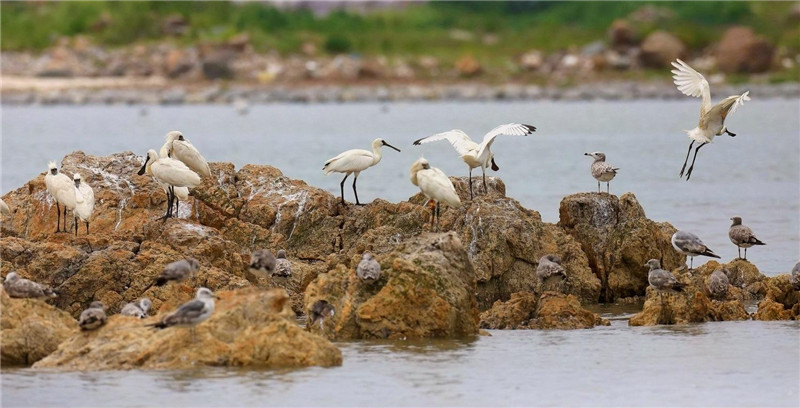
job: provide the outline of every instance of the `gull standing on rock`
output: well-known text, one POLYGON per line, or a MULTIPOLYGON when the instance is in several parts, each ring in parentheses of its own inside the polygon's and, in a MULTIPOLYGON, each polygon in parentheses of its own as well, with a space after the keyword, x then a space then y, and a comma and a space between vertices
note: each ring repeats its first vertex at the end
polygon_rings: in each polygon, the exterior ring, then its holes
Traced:
POLYGON ((439 201, 442 201, 454 208, 461 208, 461 203, 454 186, 446 174, 438 168, 431 167, 425 158, 420 158, 412 164, 410 171, 410 181, 416 186, 418 186, 424 195, 435 202, 435 206, 432 207, 431 224, 433 227, 435 219, 437 230, 439 225, 440 215, 439 201))
POLYGON ((327 161, 323 167, 325 175, 335 172, 346 174, 340 185, 342 205, 346 205, 344 198, 344 183, 350 174, 355 174, 353 182, 353 189, 356 201, 356 205, 361 205, 358 198, 356 187, 356 182, 360 172, 379 163, 382 157, 381 150, 382 146, 387 146, 399 152, 401 150, 389 144, 379 137, 372 142, 372 152, 361 149, 354 149, 348 150, 327 161))
POLYGON ((28 280, 29 279, 20 278, 16 272, 12 271, 5 277, 3 286, 6 293, 13 298, 38 298, 49 297, 54 298, 58 296, 51 287, 28 280))
POLYGON ((674 82, 678 89, 687 96, 702 98, 699 123, 697 127, 686 132, 691 140, 684 163, 680 172, 680 177, 683 177, 689 155, 695 142, 699 143, 695 151, 694 157, 691 165, 686 173, 686 180, 688 181, 692 173, 698 150, 705 145, 712 142, 715 136, 719 136, 725 133, 732 137, 737 135, 727 130, 724 124, 725 119, 746 101, 750 100, 749 90, 740 95, 729 96, 712 107, 709 84, 703 76, 678 58, 672 65, 677 69, 672 70, 674 82))
POLYGON ((291 262, 286 258, 286 251, 281 249, 277 252, 277 256, 275 260, 274 272, 273 275, 283 277, 290 277, 293 275, 293 271, 291 262))
POLYGON ((752 231, 749 227, 742 225, 742 218, 737 216, 731 218, 732 224, 729 230, 729 237, 732 243, 737 246, 738 255, 739 259, 742 259, 741 254, 741 248, 744 248, 744 260, 746 260, 747 248, 757 245, 766 245, 765 243, 756 238, 752 231))
POLYGON ((189 257, 183 260, 173 262, 165 266, 161 273, 155 282, 155 286, 162 286, 169 281, 181 282, 190 276, 194 278, 199 269, 199 262, 194 258, 189 257))
POLYGON ((143 166, 138 173, 140 176, 146 173, 155 177, 160 184, 168 186, 168 206, 167 211, 163 218, 164 220, 173 216, 172 211, 172 206, 175 195, 174 188, 181 187, 193 188, 201 183, 201 179, 199 175, 190 169, 181 161, 169 158, 159 158, 155 150, 151 149, 148 152, 143 166))
POLYGON ((693 257, 702 255, 719 259, 720 257, 707 247, 698 236, 692 233, 684 231, 677 231, 671 238, 671 242, 674 248, 680 253, 690 257, 690 270, 693 270, 693 257))
POLYGON ((325 300, 318 300, 313 304, 310 316, 310 321, 307 325, 307 329, 314 325, 318 320, 320 324, 320 329, 324 329, 323 328, 324 319, 331 316, 335 315, 335 309, 330 303, 325 300))
POLYGON ((659 260, 651 259, 644 266, 651 268, 648 275, 648 281, 650 285, 659 290, 672 289, 679 292, 681 291, 685 285, 681 283, 668 271, 662 269, 659 260))
POLYGON ((150 298, 144 298, 136 302, 126 303, 123 307, 120 312, 121 315, 128 316, 136 317, 142 319, 148 317, 148 312, 152 304, 150 298))
POLYGON ((484 188, 488 194, 485 175, 485 169, 491 164, 492 171, 497 171, 500 169, 495 162, 493 152, 491 152, 491 146, 497 136, 501 135, 524 136, 531 134, 537 129, 534 126, 516 123, 510 123, 496 127, 487 133, 480 144, 476 143, 470 139, 468 135, 459 129, 455 129, 416 140, 412 144, 417 145, 437 141, 446 140, 453 146, 462 159, 469 166, 469 177, 470 199, 473 199, 472 176, 472 169, 480 167, 482 172, 484 188))
POLYGON ((73 181, 67 176, 59 172, 56 166, 56 162, 48 162, 48 172, 45 176, 45 180, 46 189, 56 202, 57 210, 57 226, 56 233, 61 232, 60 228, 61 212, 59 204, 64 205, 63 218, 64 216, 64 232, 68 232, 66 228, 66 213, 67 209, 74 210, 76 200, 73 181))
POLYGON ((195 299, 181 305, 178 309, 166 316, 157 323, 146 325, 160 329, 176 326, 190 327, 193 340, 195 337, 194 330, 194 326, 208 319, 214 311, 215 307, 215 303, 214 299, 218 297, 209 289, 202 287, 197 290, 195 299))
POLYGON ((726 298, 728 291, 730 282, 728 277, 722 268, 718 268, 709 276, 707 286, 709 292, 713 298, 722 299, 724 300, 726 298))
POLYGON ((93 301, 87 309, 82 312, 79 318, 79 325, 82 330, 94 330, 100 327, 106 323, 107 317, 105 311, 106 307, 101 301, 93 301))
POLYGON ((362 255, 362 259, 357 266, 356 271, 357 277, 363 281, 376 281, 380 279, 381 275, 381 266, 370 252, 364 252, 362 255))
POLYGON ((272 275, 275 270, 277 263, 276 259, 268 249, 255 250, 251 255, 251 261, 249 266, 251 273, 263 273, 272 275))
POLYGON ((161 157, 166 157, 175 159, 181 161, 193 171, 204 177, 211 177, 210 169, 206 160, 192 144, 186 139, 180 131, 172 131, 166 134, 165 143, 161 148, 159 153, 161 157))
POLYGON ((78 219, 84 222, 86 227, 86 234, 89 235, 89 220, 93 213, 95 201, 93 189, 87 183, 83 182, 81 174, 75 173, 73 177, 75 187, 76 205, 75 210, 73 211, 75 227, 75 234, 77 237, 78 231, 78 219))
POLYGON ((796 263, 792 270, 791 275, 791 283, 794 290, 800 291, 800 262, 796 263))
POLYGON ((584 155, 592 157, 595 159, 590 168, 593 177, 598 180, 598 193, 602 192, 601 191, 600 181, 607 183, 607 193, 610 193, 610 182, 616 175, 619 168, 615 168, 609 164, 605 162, 606 158, 605 154, 601 152, 594 152, 590 153, 585 153, 584 155))

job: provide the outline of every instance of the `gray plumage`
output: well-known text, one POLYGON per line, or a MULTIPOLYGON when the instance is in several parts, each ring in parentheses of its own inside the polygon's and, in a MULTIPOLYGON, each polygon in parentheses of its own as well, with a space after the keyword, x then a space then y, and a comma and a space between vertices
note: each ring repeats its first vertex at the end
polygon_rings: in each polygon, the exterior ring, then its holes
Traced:
POLYGON ((741 258, 741 248, 745 248, 745 254, 744 258, 746 261, 746 256, 747 248, 757 245, 767 245, 757 238, 749 227, 742 225, 742 221, 741 217, 731 217, 732 224, 729 230, 729 237, 732 243, 737 246, 739 258, 741 258))
POLYGON ((126 303, 123 307, 120 312, 121 315, 128 316, 136 317, 142 319, 148 317, 148 312, 151 306, 151 300, 148 298, 143 298, 136 302, 126 303))
POLYGON ((719 259, 720 257, 717 255, 705 245, 699 237, 692 233, 684 231, 678 231, 671 237, 671 242, 674 248, 683 255, 690 257, 690 270, 693 266, 693 257, 702 255, 719 259))
POLYGON ((13 298, 28 298, 57 297, 57 295, 51 287, 34 282, 24 278, 20 278, 16 272, 12 271, 5 277, 4 284, 4 289, 9 296, 13 298))
POLYGON ((293 271, 291 262, 286 258, 286 254, 284 250, 279 250, 276 257, 275 261, 275 265, 274 269, 273 276, 290 277, 293 275, 293 271))
POLYGON ((799 262, 793 267, 791 275, 791 282, 794 289, 800 291, 800 262, 799 262))
POLYGON ((381 275, 381 271, 380 264, 375 260, 373 255, 369 252, 362 253, 362 259, 357 266, 356 271, 357 277, 363 281, 376 281, 380 279, 381 275))
POLYGON ((566 274, 563 267, 560 265, 561 261, 557 255, 549 254, 540 258, 536 273, 537 278, 541 281, 543 281, 551 277, 558 276, 562 278, 566 278, 566 274))
POLYGON ((592 176, 598 181, 598 193, 601 193, 600 182, 607 182, 607 194, 610 190, 610 182, 616 175, 619 168, 616 168, 605 162, 606 158, 605 154, 601 152, 584 153, 588 156, 595 158, 590 168, 592 176))
POLYGON ((82 330, 93 330, 98 328, 105 324, 107 319, 105 311, 105 305, 99 301, 93 301, 87 309, 82 312, 79 318, 79 325, 82 330))
POLYGON ((707 287, 710 294, 713 298, 721 299, 725 299, 727 295, 730 283, 728 277, 725 272, 721 269, 716 269, 710 276, 708 280, 707 287))
POLYGON ((174 281, 178 282, 190 277, 194 277, 199 269, 199 262, 193 258, 189 258, 171 263, 165 267, 155 282, 156 286, 161 286, 165 284, 169 281, 174 281))
POLYGON ((330 303, 325 300, 318 300, 313 304, 312 309, 310 315, 310 320, 307 327, 312 327, 318 320, 320 324, 320 329, 324 328, 323 327, 323 323, 325 318, 335 315, 335 309, 330 303))
POLYGON ((194 326, 208 319, 214 311, 215 307, 215 296, 212 291, 206 288, 201 288, 197 291, 195 299, 183 304, 173 312, 163 318, 160 322, 148 326, 152 326, 161 329, 174 326, 194 326))
POLYGON ((251 255, 250 269, 254 272, 260 272, 265 273, 272 274, 275 269, 276 265, 276 259, 270 251, 265 249, 254 251, 251 255))
POLYGON ((650 285, 659 290, 672 289, 678 291, 682 291, 684 285, 682 284, 668 271, 661 269, 661 265, 659 261, 655 259, 651 259, 644 266, 651 267, 648 276, 648 281, 650 285))

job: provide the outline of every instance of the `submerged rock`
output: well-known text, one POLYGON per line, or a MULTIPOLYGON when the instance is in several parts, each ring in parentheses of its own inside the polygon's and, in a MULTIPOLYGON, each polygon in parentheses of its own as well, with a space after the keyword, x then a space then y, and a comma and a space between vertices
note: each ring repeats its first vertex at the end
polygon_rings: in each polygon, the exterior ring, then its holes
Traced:
POLYGON ((777 276, 765 279, 766 296, 758 305, 758 309, 754 316, 755 320, 796 320, 800 319, 800 291, 795 290, 792 286, 790 274, 782 274, 777 276))
POLYGON ((749 316, 740 300, 710 300, 706 293, 688 288, 684 288, 683 292, 665 291, 659 291, 652 287, 647 287, 647 294, 643 310, 629 319, 629 326, 648 326, 664 324, 682 324, 698 322, 748 320, 749 316))
POLYGON ((506 302, 496 301, 492 308, 481 314, 481 328, 488 329, 578 329, 591 328, 598 325, 609 325, 610 322, 587 310, 583 309, 575 296, 554 292, 545 292, 538 298, 534 294, 527 292, 513 293, 510 300, 506 302))
POLYGON ((265 291, 248 289, 220 292, 215 312, 209 319, 194 328, 194 335, 186 328, 155 329, 144 324, 157 322, 162 316, 151 317, 145 320, 133 319, 119 315, 111 316, 106 325, 95 331, 78 333, 61 344, 56 351, 36 364, 35 368, 57 368, 69 370, 109 370, 138 368, 151 369, 185 369, 199 366, 264 367, 336 366, 342 363, 341 351, 327 340, 304 330, 295 323, 295 316, 289 305, 289 299, 285 291, 280 289, 265 291))

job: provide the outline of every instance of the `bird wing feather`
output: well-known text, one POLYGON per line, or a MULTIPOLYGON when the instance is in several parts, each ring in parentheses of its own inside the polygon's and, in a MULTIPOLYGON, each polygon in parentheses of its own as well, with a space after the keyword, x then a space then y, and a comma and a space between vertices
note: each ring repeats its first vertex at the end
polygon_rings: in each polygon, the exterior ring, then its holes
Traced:
POLYGON ((200 300, 197 299, 187 302, 182 305, 174 312, 164 318, 163 322, 169 325, 184 324, 192 322, 195 319, 202 314, 205 308, 205 303, 200 300))
POLYGON ((696 71, 687 64, 679 59, 671 63, 676 69, 672 70, 674 82, 678 90, 688 96, 697 97, 702 97, 701 112, 704 113, 708 111, 711 105, 710 92, 709 84, 703 75, 696 71))
POLYGON ((443 140, 447 140, 454 148, 461 157, 476 149, 478 144, 471 140, 467 134, 457 128, 449 131, 432 135, 421 139, 416 140, 413 144, 416 145, 443 140))
POLYGON ((496 137, 500 135, 521 136, 525 136, 535 131, 535 127, 528 125, 516 123, 508 123, 496 127, 490 131, 484 136, 483 140, 479 146, 478 153, 478 157, 482 157, 484 151, 490 147, 496 137))
POLYGON ((428 196, 438 201, 442 201, 453 207, 460 207, 461 203, 454 186, 444 172, 437 168, 432 168, 419 171, 417 177, 420 189, 428 196))
POLYGON ((184 187, 193 188, 201 183, 201 179, 199 175, 193 171, 183 162, 179 160, 168 158, 160 158, 151 165, 153 175, 170 185, 178 187, 184 187))
POLYGON ((332 172, 350 172, 361 171, 371 166, 374 159, 373 153, 362 149, 351 149, 340 154, 333 158, 328 160, 323 168, 326 175, 332 172))
POLYGON ((191 169, 202 176, 209 177, 211 176, 210 168, 206 160, 194 146, 187 141, 181 141, 177 140, 172 142, 171 157, 175 158, 183 162, 191 169))

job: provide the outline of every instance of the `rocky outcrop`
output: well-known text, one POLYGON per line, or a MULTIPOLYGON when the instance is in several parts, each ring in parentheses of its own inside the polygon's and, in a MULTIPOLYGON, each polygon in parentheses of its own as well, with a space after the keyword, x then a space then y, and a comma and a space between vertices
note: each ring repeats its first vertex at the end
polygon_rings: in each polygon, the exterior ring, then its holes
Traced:
POLYGON ((321 332, 335 339, 388 338, 455 337, 478 334, 478 314, 474 295, 476 284, 475 274, 464 247, 456 234, 452 233, 425 234, 398 244, 392 253, 377 257, 382 269, 382 275, 379 281, 364 283, 357 278, 354 269, 339 265, 331 271, 320 275, 307 287, 305 295, 306 311, 310 312, 313 304, 319 300, 325 300, 335 307, 335 314, 327 319, 322 329, 316 325, 310 327, 311 332, 321 332))
POLYGON ((643 66, 655 68, 669 67, 671 62, 679 58, 685 58, 687 51, 686 47, 681 40, 674 35, 665 31, 658 30, 645 37, 641 44, 640 60, 643 66))
POLYGON ((771 66, 774 54, 774 47, 769 41, 756 35, 750 27, 732 27, 725 32, 716 48, 715 52, 718 68, 724 72, 733 73, 739 72, 752 73, 766 72, 771 66))
POLYGON ((609 325, 610 322, 587 310, 583 309, 575 296, 554 292, 545 292, 540 297, 528 292, 519 292, 513 294, 508 302, 496 301, 492 308, 482 313, 480 317, 480 326, 484 329, 578 329, 591 328, 598 325, 609 325))
POLYGON ((0 363, 4 367, 19 365, 28 366, 40 360, 56 350, 59 344, 74 334, 78 331, 77 321, 66 312, 48 304, 43 301, 34 299, 11 299, 4 290, 0 289, 0 305, 2 309, 0 316, 0 326, 2 333, 0 348, 0 363))
POLYGON ((601 280, 602 287, 599 299, 603 302, 610 302, 619 298, 643 295, 647 286, 647 268, 643 266, 649 259, 660 259, 664 269, 672 269, 684 264, 686 259, 673 249, 670 242, 671 235, 677 230, 668 223, 657 223, 646 218, 644 211, 632 193, 627 193, 619 197, 603 193, 580 193, 565 197, 561 202, 559 210, 560 220, 558 225, 577 241, 588 258, 589 265, 594 274, 601 280))
POLYGON ((297 325, 286 292, 280 289, 265 291, 246 289, 237 291, 222 291, 214 313, 210 318, 193 329, 173 328, 158 330, 144 324, 156 322, 160 316, 152 317, 144 321, 120 315, 111 316, 107 324, 97 330, 78 333, 60 345, 56 351, 36 364, 35 368, 57 368, 69 370, 110 370, 140 368, 147 369, 186 369, 201 366, 255 367, 271 367, 336 366, 342 363, 341 352, 327 340, 304 330, 297 325))
POLYGON ((681 324, 712 321, 748 320, 749 316, 741 302, 735 300, 727 301, 710 300, 702 291, 683 290, 685 292, 663 291, 656 290, 652 287, 647 287, 647 294, 643 310, 629 319, 629 326, 643 326, 681 324))
POLYGON ((792 288, 790 274, 783 274, 774 277, 768 278, 764 281, 764 285, 766 293, 765 298, 759 302, 757 311, 753 317, 757 320, 796 320, 800 319, 800 292, 792 288))

